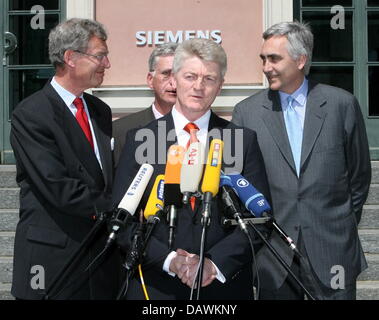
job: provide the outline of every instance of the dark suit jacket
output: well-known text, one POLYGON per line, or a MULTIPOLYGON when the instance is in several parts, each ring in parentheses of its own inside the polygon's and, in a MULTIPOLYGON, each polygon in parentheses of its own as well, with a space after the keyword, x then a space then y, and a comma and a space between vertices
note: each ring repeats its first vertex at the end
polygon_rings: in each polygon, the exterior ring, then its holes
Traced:
MULTIPOLYGON (((306 108, 302 147, 300 177, 296 175, 295 166, 286 130, 278 91, 264 90, 240 102, 234 109, 233 122, 256 131, 264 159, 271 191, 273 212, 278 222, 296 243, 301 228, 303 241, 312 266, 318 277, 326 286, 330 287, 332 278, 336 276, 334 266, 343 266, 345 274, 345 286, 354 283, 359 273, 367 267, 358 234, 357 226, 360 220, 363 206, 368 194, 371 176, 371 170, 368 145, 364 122, 359 105, 355 97, 343 90, 335 87, 319 84, 309 81, 309 89, 306 108)), ((262 287, 273 290, 280 287, 287 275, 271 255, 264 249, 259 254, 259 260, 262 287)), ((292 253, 274 233, 272 240, 274 246, 287 262, 291 263, 292 253)))
POLYGON ((144 110, 131 114, 116 120, 112 124, 113 128, 114 146, 114 159, 115 167, 117 167, 125 142, 126 134, 129 130, 136 128, 142 127, 146 125, 151 121, 155 120, 154 114, 151 106, 144 110))
MULTIPOLYGON (((247 239, 239 229, 226 229, 221 224, 221 214, 223 207, 218 195, 212 205, 211 223, 208 229, 205 250, 206 254, 217 266, 226 277, 226 284, 221 284, 217 279, 209 286, 202 289, 202 299, 250 299, 253 295, 253 289, 251 271, 252 256, 247 239)), ((128 132, 126 142, 115 177, 113 200, 117 205, 125 193, 140 166, 136 161, 135 152, 140 152, 143 145, 156 147, 152 153, 156 159, 149 159, 154 168, 154 172, 140 205, 144 208, 151 189, 157 175, 164 174, 167 150, 175 141, 175 134, 173 140, 167 141, 167 133, 175 127, 170 113, 164 117, 151 123, 139 131, 133 130, 128 132), (148 140, 151 136, 154 141, 146 141, 135 135, 143 129, 148 140), (159 161, 159 154, 164 155, 163 161, 159 161)), ((241 163, 236 166, 249 181, 254 181, 255 186, 265 194, 269 194, 261 153, 257 144, 255 133, 246 129, 238 128, 241 135, 237 135, 238 127, 212 113, 209 124, 209 131, 217 132, 225 143, 224 156, 226 152, 232 155, 238 154, 236 160, 241 163)), ((165 222, 161 222, 155 229, 147 247, 142 267, 148 292, 151 299, 190 299, 190 289, 176 277, 172 277, 163 271, 163 263, 169 252, 168 247, 168 229, 165 222)), ((200 222, 201 216, 201 207, 198 200, 194 214, 188 206, 178 209, 178 218, 174 250, 181 248, 193 253, 199 254, 202 227, 200 222)), ((138 278, 134 277, 130 282, 127 299, 145 299, 138 278)), ((126 243, 130 243, 133 230, 130 226, 121 238, 122 247, 127 248, 126 243)), ((233 163, 224 163, 224 167, 234 167, 233 163)))
MULTIPOLYGON (((24 299, 41 299, 45 290, 36 290, 31 287, 30 282, 32 277, 31 268, 37 265, 44 267, 44 288, 48 289, 51 282, 94 225, 93 217, 96 213, 108 210, 110 206, 111 190, 113 180, 112 157, 110 141, 112 135, 110 107, 95 97, 84 93, 84 98, 88 106, 101 158, 103 170, 100 166, 92 149, 75 118, 49 82, 44 88, 22 101, 15 109, 13 113, 10 140, 15 154, 17 170, 17 181, 20 187, 20 219, 16 229, 12 293, 16 297, 24 299)), ((62 299, 107 299, 115 297, 115 279, 105 274, 107 269, 113 268, 114 261, 109 259, 100 269, 91 273, 90 281, 78 290, 70 288, 55 298, 62 299)), ((88 265, 105 244, 99 242, 89 248, 82 260, 82 267, 88 265)), ((103 230, 96 238, 96 243, 107 233, 103 230)))

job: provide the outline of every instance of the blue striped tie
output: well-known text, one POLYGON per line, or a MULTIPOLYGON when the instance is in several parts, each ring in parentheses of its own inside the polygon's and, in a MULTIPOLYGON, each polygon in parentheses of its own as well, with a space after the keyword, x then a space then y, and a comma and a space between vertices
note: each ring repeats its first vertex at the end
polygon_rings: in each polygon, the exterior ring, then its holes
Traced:
POLYGON ((301 151, 303 131, 301 121, 296 111, 293 106, 294 98, 290 96, 287 99, 287 107, 284 115, 287 133, 289 140, 297 172, 297 176, 299 176, 300 169, 301 151))

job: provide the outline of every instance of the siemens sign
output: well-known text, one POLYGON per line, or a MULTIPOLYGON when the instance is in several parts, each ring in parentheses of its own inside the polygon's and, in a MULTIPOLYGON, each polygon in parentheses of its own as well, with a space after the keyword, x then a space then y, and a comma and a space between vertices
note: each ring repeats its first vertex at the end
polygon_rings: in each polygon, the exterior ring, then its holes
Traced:
POLYGON ((204 31, 200 30, 180 30, 175 32, 171 31, 136 31, 136 46, 154 45, 158 45, 162 44, 166 42, 173 42, 180 43, 187 39, 196 38, 205 38, 214 40, 217 43, 222 43, 221 30, 208 30, 204 31))

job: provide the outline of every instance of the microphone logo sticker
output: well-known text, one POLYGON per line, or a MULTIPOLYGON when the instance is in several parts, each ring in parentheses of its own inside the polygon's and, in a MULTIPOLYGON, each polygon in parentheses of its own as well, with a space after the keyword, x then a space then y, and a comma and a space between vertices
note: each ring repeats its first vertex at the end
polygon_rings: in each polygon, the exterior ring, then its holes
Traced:
POLYGON ((198 151, 197 149, 192 147, 189 154, 188 165, 193 165, 197 164, 196 157, 197 157, 198 151))
POLYGON ((265 206, 265 201, 263 198, 261 201, 260 199, 257 203, 260 207, 265 206))
POLYGON ((214 150, 212 154, 211 165, 211 166, 216 167, 217 167, 218 163, 218 161, 220 150, 221 147, 219 143, 215 143, 214 146, 214 150))
POLYGON ((157 191, 157 198, 162 201, 163 201, 164 193, 164 181, 165 180, 161 179, 158 186, 157 191))
POLYGON ((246 187, 250 184, 249 183, 246 179, 241 178, 237 180, 237 186, 238 186, 242 188, 246 187))

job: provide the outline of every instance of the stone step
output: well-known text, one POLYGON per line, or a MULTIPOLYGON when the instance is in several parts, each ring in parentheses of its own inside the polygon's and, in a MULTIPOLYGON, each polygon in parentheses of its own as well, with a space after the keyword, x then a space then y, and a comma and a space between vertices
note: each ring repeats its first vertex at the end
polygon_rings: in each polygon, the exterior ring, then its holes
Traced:
POLYGON ((1 188, 0 191, 0 209, 18 209, 19 207, 19 188, 1 188))
POLYGON ((379 204, 379 184, 372 183, 370 187, 370 188, 369 192, 368 197, 365 204, 368 205, 375 205, 379 204))
POLYGON ((14 298, 11 294, 10 292, 11 288, 11 284, 4 284, 0 283, 0 300, 14 300, 14 298))
MULTIPOLYGON (((379 230, 375 229, 360 229, 359 234, 364 252, 367 254, 379 254, 379 230)), ((2 231, 0 234, 0 256, 12 256, 13 254, 14 237, 15 233, 14 232, 2 231)))
POLYGON ((379 281, 379 254, 365 254, 368 265, 368 268, 359 275, 358 280, 361 281, 379 281))
POLYGON ((378 228, 379 230, 379 205, 364 205, 361 220, 359 224, 359 229, 374 229, 378 228))
POLYGON ((357 284, 357 300, 379 300, 379 281, 358 281, 357 284))
POLYGON ((0 283, 10 283, 12 282, 13 262, 13 258, 11 257, 0 257, 0 283))
POLYGON ((13 232, 0 232, 0 257, 9 257, 13 256, 14 241, 15 233, 13 232))
MULTIPOLYGON (((379 281, 358 281, 357 284, 357 300, 379 300, 379 281)), ((0 300, 14 300, 14 298, 11 294, 10 292, 11 288, 11 284, 9 283, 4 284, 0 283, 0 300)))
POLYGON ((16 181, 16 166, 14 165, 0 165, 0 188, 14 188, 18 187, 16 181))
POLYGON ((378 247, 379 241, 379 230, 375 229, 360 229, 359 232, 360 239, 362 244, 363 250, 366 254, 379 254, 379 245, 378 247))
POLYGON ((379 184, 379 161, 371 161, 372 173, 372 178, 371 183, 379 184))
POLYGON ((0 232, 3 231, 15 231, 17 223, 19 219, 19 210, 15 209, 0 209, 0 232))

